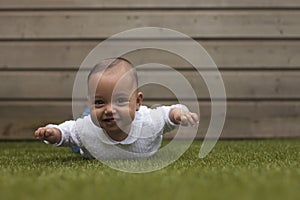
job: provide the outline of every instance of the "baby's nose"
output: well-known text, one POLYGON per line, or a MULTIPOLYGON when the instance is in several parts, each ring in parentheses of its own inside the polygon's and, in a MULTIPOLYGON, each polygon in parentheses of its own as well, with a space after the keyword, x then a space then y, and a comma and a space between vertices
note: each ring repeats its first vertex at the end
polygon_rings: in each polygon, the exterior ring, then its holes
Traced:
POLYGON ((106 107, 105 112, 105 114, 111 114, 115 113, 115 110, 112 104, 108 104, 106 107))

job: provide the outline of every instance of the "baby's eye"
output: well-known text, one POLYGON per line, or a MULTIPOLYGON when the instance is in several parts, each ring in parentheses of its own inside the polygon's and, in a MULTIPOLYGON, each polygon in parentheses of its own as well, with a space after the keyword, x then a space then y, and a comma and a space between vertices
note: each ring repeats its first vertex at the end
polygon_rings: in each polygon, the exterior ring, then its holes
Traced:
POLYGON ((102 100, 95 100, 94 103, 96 106, 100 106, 104 105, 104 101, 102 100))
POLYGON ((128 98, 117 98, 116 103, 119 104, 124 104, 128 102, 129 102, 128 98))

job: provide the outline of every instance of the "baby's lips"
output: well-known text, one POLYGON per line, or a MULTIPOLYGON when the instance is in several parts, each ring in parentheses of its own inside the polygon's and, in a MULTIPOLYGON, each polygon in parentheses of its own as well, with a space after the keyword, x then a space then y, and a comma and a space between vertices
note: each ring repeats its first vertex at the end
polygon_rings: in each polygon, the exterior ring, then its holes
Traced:
POLYGON ((113 118, 106 118, 101 120, 104 122, 107 122, 113 120, 113 118))

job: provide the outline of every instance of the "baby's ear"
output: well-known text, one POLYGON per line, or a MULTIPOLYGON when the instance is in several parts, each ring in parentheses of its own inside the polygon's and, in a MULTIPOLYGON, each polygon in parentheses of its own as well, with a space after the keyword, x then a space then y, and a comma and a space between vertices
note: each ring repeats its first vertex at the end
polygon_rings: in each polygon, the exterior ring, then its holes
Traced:
POLYGON ((138 92, 136 102, 136 110, 137 112, 142 104, 143 98, 143 93, 142 92, 138 92))

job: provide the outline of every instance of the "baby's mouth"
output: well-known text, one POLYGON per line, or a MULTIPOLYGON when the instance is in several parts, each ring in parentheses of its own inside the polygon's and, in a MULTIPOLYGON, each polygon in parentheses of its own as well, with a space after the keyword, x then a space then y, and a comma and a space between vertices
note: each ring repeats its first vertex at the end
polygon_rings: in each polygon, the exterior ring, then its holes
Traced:
POLYGON ((112 125, 116 123, 116 119, 114 118, 106 118, 101 121, 105 123, 105 124, 112 125))
POLYGON ((114 121, 114 118, 107 118, 102 120, 103 122, 107 122, 114 121))

